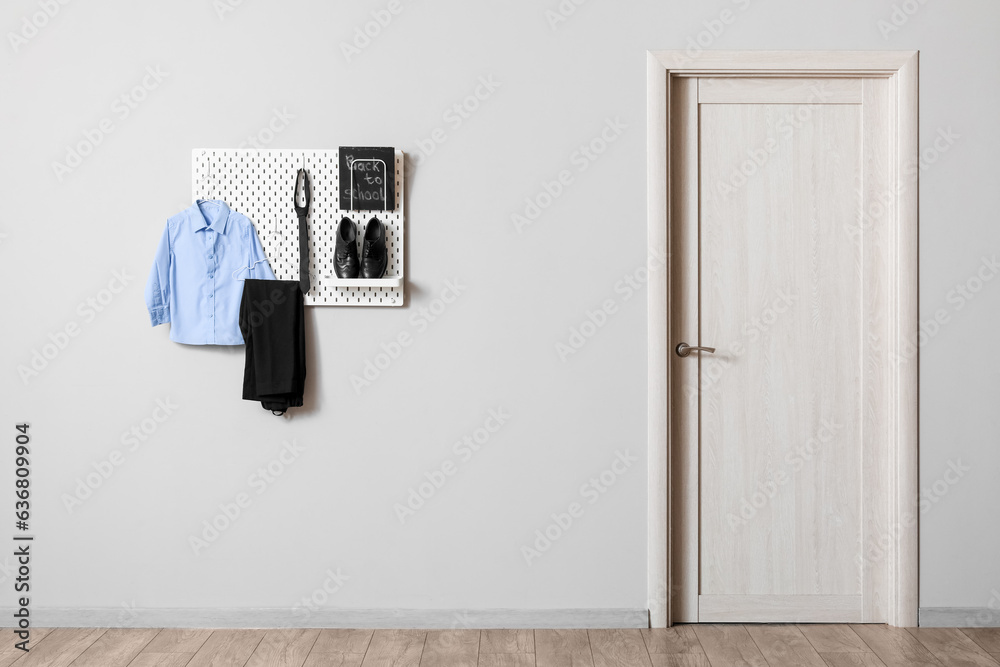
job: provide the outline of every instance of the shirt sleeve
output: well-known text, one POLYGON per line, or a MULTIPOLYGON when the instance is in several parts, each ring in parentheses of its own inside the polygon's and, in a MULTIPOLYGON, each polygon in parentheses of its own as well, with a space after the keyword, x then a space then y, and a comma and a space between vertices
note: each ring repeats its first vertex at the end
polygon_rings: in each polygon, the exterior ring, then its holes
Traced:
POLYGON ((248 221, 248 258, 247 265, 249 268, 249 278, 269 280, 276 280, 276 277, 271 268, 253 224, 248 221))
POLYGON ((145 301, 150 315, 152 327, 170 322, 169 301, 169 280, 171 260, 171 253, 169 231, 169 223, 167 223, 156 251, 154 262, 145 287, 145 301))

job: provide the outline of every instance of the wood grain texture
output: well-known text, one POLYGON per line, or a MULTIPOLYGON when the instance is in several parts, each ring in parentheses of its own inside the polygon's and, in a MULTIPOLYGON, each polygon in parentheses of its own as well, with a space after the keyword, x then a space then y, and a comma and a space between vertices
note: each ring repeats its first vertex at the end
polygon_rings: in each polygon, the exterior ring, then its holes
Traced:
POLYGON ((861 595, 703 595, 699 597, 699 617, 702 622, 797 623, 819 622, 834 623, 860 622, 863 616, 861 595))
POLYGON ((757 625, 745 627, 770 667, 826 667, 824 661, 798 629, 794 626, 768 626, 757 625))
POLYGON ((852 652, 863 653, 872 651, 848 625, 833 625, 811 624, 796 626, 819 654, 831 653, 852 652))
POLYGON ((892 117, 891 82, 887 79, 864 80, 862 116, 864 177, 862 187, 862 207, 857 218, 844 231, 849 238, 862 249, 864 270, 862 312, 864 346, 863 351, 862 488, 863 496, 862 555, 865 565, 863 569, 863 622, 883 623, 887 620, 889 592, 888 572, 891 553, 885 548, 891 543, 888 495, 892 485, 889 478, 890 452, 888 425, 891 420, 888 384, 891 365, 888 346, 890 338, 888 310, 891 304, 889 270, 887 256, 896 211, 892 188, 891 132, 887 131, 885 119, 892 117))
POLYGON ((108 630, 80 655, 73 661, 73 667, 126 667, 143 650, 158 633, 158 629, 129 629, 113 628, 108 630))
POLYGON ((302 667, 310 653, 320 633, 319 629, 274 629, 267 631, 248 661, 245 667, 302 667))
POLYGON ((13 663, 19 667, 64 667, 72 662, 103 635, 106 630, 98 628, 59 628, 53 630, 41 641, 19 660, 13 663))
POLYGON ((759 103, 774 104, 862 104, 862 78, 800 78, 784 77, 780 78, 698 77, 698 103, 745 104, 759 103))
POLYGON ((182 629, 166 628, 161 630, 145 648, 143 652, 148 653, 183 653, 194 654, 200 649, 211 635, 213 631, 209 629, 182 629))
POLYGON ((362 664, 366 667, 418 667, 426 636, 426 631, 406 630, 375 630, 362 664))
MULTIPOLYGON (((891 540, 892 556, 889 562, 890 598, 888 602, 887 621, 894 626, 915 627, 918 622, 919 562, 918 524, 919 510, 919 467, 918 453, 919 431, 919 352, 910 362, 894 364, 890 380, 892 407, 896 418, 890 422, 890 506, 896 509, 891 523, 894 529, 891 540)), ((919 337, 918 268, 919 170, 905 167, 919 163, 918 90, 918 52, 911 52, 895 76, 896 102, 895 173, 899 174, 897 206, 894 243, 892 249, 895 265, 890 273, 890 293, 894 297, 889 307, 896 316, 889 348, 890 358, 899 359, 904 342, 910 344, 919 337)))
POLYGON ((244 667, 265 634, 265 630, 215 630, 189 662, 189 667, 244 667))
POLYGON ((693 57, 689 51, 679 50, 657 50, 648 52, 664 69, 674 71, 714 72, 718 71, 751 72, 761 75, 772 73, 810 71, 810 75, 814 75, 813 70, 853 74, 868 73, 890 74, 904 66, 916 55, 915 51, 769 51, 762 50, 733 51, 705 49, 693 57))
POLYGON ((963 628, 962 631, 986 651, 992 653, 1000 653, 1000 628, 992 627, 990 628, 963 628))
POLYGON ((692 625, 676 625, 670 628, 645 629, 641 631, 647 650, 651 655, 656 654, 705 654, 703 650, 692 625))
POLYGON ((318 653, 312 652, 308 657, 303 667, 361 667, 365 657, 365 653, 348 653, 344 652, 336 653, 318 653))
POLYGON ((698 274, 698 128, 697 79, 675 79, 671 85, 670 173, 671 177, 670 226, 670 334, 663 346, 669 356, 671 386, 670 400, 671 564, 672 623, 698 623, 699 537, 698 430, 699 374, 703 361, 696 356, 683 359, 676 356, 673 350, 681 341, 699 345, 698 302, 699 279, 698 274))
POLYGON ((650 657, 653 667, 713 667, 705 655, 694 654, 651 654, 650 657))
POLYGON ((821 656, 829 667, 885 667, 885 664, 873 653, 823 653, 821 656))
MULTIPOLYGON (((726 364, 714 377, 701 376, 701 595, 861 595, 861 300, 861 249, 844 234, 844 226, 855 220, 861 205, 861 112, 855 105, 813 105, 807 114, 794 114, 795 107, 767 104, 735 105, 700 106, 701 260, 701 343, 718 348, 711 360, 726 364)), ((792 616, 768 618, 774 621, 806 620, 792 616)), ((808 621, 844 621, 842 615, 808 621)))
POLYGON ((695 631, 712 667, 768 667, 766 661, 747 631, 742 625, 696 625, 695 631))
MULTIPOLYGON (((797 77, 885 79, 895 94, 886 124, 893 133, 890 172, 895 175, 889 190, 900 194, 884 253, 889 271, 886 292, 892 295, 886 352, 894 360, 904 342, 916 336, 918 171, 906 168, 918 161, 918 51, 843 52, 720 51, 708 50, 693 59, 682 51, 652 51, 647 53, 648 147, 648 236, 650 249, 665 247, 662 231, 671 227, 672 196, 662 181, 672 181, 672 140, 662 129, 674 126, 669 100, 673 82, 686 77, 797 77)), ((885 610, 885 620, 893 625, 914 626, 917 622, 917 421, 918 387, 917 365, 913 363, 887 370, 889 490, 879 505, 888 507, 889 527, 884 593, 881 597, 871 594, 878 586, 874 576, 865 577, 866 621, 877 621, 880 608, 885 610)), ((656 448, 667 442, 669 458, 674 444, 664 433, 669 420, 660 407, 677 401, 672 388, 659 382, 665 355, 674 345, 668 324, 673 316, 665 305, 668 300, 658 281, 653 281, 649 299, 648 358, 653 362, 649 369, 648 398, 650 466, 648 528, 651 569, 648 588, 652 627, 663 627, 667 618, 655 602, 668 596, 659 573, 659 563, 670 558, 654 557, 665 541, 660 538, 664 524, 672 537, 674 517, 664 508, 661 466, 652 464, 662 458, 656 448)), ((684 586, 680 571, 671 569, 670 594, 684 586)))
POLYGON ((851 627, 872 650, 887 667, 939 667, 943 664, 911 634, 905 629, 880 625, 852 625, 851 627))
POLYGON ((420 663, 421 667, 476 667, 479 656, 480 630, 440 630, 442 631, 428 631, 420 663))
POLYGON ((612 630, 589 630, 588 633, 595 667, 650 667, 651 663, 640 631, 636 629, 616 629, 612 630))
POLYGON ((535 667, 535 658, 533 653, 480 653, 478 667, 535 667))
POLYGON ((936 657, 944 664, 955 667, 997 667, 996 661, 982 648, 967 635, 955 628, 910 628, 909 632, 936 657))
POLYGON ((374 630, 348 629, 322 629, 312 651, 314 653, 365 653, 371 641, 374 630))
MULTIPOLYGON (((215 666, 278 667, 357 667, 364 664, 506 667, 588 666, 716 667, 750 665, 764 667, 928 667, 997 667, 999 653, 986 651, 964 631, 954 628, 923 628, 906 630, 871 624, 854 626, 772 625, 701 625, 659 630, 538 630, 534 638, 537 654, 528 652, 523 631, 492 631, 491 647, 513 652, 485 653, 477 650, 476 631, 377 631, 373 637, 370 630, 328 632, 323 652, 318 652, 320 630, 301 629, 218 631, 201 648, 198 662, 215 666), (247 643, 256 640, 256 648, 247 660, 247 643), (370 660, 363 653, 342 650, 367 647, 370 660), (311 644, 309 658, 302 661, 311 644)), ((46 635, 28 655, 17 656, 14 664, 74 667, 87 663, 109 667, 126 664, 122 657, 135 653, 135 647, 158 631, 149 629, 63 629, 38 633, 46 635), (40 648, 49 638, 57 639, 45 652, 40 648)), ((192 653, 149 651, 157 645, 148 640, 127 667, 184 667, 192 663, 192 653)), ((182 646, 191 638, 167 637, 159 640, 159 645, 182 646)), ((978 632, 984 644, 995 641, 997 632, 978 632)))
POLYGON ((532 630, 520 629, 500 629, 498 630, 482 630, 480 640, 480 654, 503 653, 534 653, 534 638, 532 630))
POLYGON ((128 667, 186 667, 193 657, 193 653, 151 653, 143 652, 129 663, 128 667))
MULTIPOLYGON (((25 656, 25 652, 16 647, 15 643, 22 640, 18 638, 5 642, 0 648, 0 667, 7 667, 25 656)), ((33 628, 30 632, 28 643, 29 652, 34 651, 40 641, 52 631, 50 628, 33 628)), ((8 635, 9 639, 13 635, 8 635)))
POLYGON ((586 630, 535 630, 535 658, 537 667, 594 667, 588 634, 586 630))

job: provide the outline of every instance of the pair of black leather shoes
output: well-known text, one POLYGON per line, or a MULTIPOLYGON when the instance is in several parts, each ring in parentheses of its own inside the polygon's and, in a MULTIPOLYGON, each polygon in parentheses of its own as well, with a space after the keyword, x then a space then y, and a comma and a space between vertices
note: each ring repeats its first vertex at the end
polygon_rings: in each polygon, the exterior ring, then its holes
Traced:
POLYGON ((338 225, 335 252, 335 272, 338 278, 349 278, 376 279, 381 278, 386 271, 388 260, 385 238, 385 227, 376 217, 372 217, 366 226, 360 259, 358 255, 356 225, 350 218, 344 217, 338 225))

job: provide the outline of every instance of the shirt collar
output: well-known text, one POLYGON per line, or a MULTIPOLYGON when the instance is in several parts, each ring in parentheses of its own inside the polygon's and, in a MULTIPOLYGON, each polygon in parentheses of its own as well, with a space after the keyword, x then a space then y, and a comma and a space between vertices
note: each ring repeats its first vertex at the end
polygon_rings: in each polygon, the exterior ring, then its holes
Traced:
POLYGON ((210 228, 224 235, 230 214, 230 209, 224 201, 220 200, 208 200, 198 199, 192 207, 192 220, 194 227, 194 231, 199 231, 210 228), (202 207, 202 203, 207 206, 202 207))

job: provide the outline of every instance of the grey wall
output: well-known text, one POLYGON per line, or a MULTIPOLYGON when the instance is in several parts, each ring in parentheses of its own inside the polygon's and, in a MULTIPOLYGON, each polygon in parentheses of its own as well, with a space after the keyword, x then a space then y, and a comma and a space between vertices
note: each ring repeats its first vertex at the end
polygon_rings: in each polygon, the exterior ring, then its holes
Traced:
MULTIPOLYGON (((645 295, 619 283, 645 262, 645 50, 686 47, 692 39, 719 49, 921 49, 921 144, 930 148, 941 131, 958 135, 921 172, 921 306, 925 320, 942 308, 948 320, 921 347, 921 484, 930 493, 921 532, 921 607, 985 607, 1000 584, 998 370, 999 280, 975 283, 981 264, 1000 248, 996 175, 1000 5, 991 1, 900 2, 892 32, 894 2, 771 0, 561 3, 573 13, 552 25, 558 2, 436 0, 348 3, 205 0, 168 3, 16 1, 4 5, 0 246, 6 367, 1 380, 4 429, 26 419, 34 437, 35 606, 42 607, 290 607, 323 586, 328 569, 348 577, 326 605, 347 608, 644 608, 645 603, 645 295), (170 343, 166 327, 150 329, 142 288, 166 217, 190 204, 190 149, 238 146, 250 137, 269 148, 330 148, 339 145, 394 145, 417 157, 434 142, 437 150, 409 167, 408 307, 401 309, 314 308, 309 312, 312 361, 307 408, 286 421, 240 399, 243 349, 193 348, 170 343), (393 506, 449 459, 458 471, 402 525, 393 506), (582 502, 583 515, 530 566, 520 550, 573 502, 582 502), (564 169, 573 180, 533 223, 518 232, 511 220, 564 169), (415 341, 360 393, 350 382, 401 331, 415 341), (252 500, 230 527, 196 554, 189 541, 243 492, 252 500), (556 348, 608 299, 615 311, 580 350, 562 360, 556 348), (468 461, 452 449, 501 408, 510 417, 468 461), (638 459, 602 494, 583 496, 580 487, 609 467, 620 451, 638 459), (361 52, 346 56, 341 45, 388 7, 399 10, 361 52), (119 464, 84 501, 67 509, 67 498, 117 450, 119 464), (303 449, 270 483, 257 476, 292 439, 303 449), (500 84, 464 118, 449 110, 475 91, 481 76, 500 84), (624 128, 592 162, 578 154, 610 121, 624 128), (431 322, 423 315, 449 282, 459 282, 462 294, 431 322), (68 173, 55 165, 89 135, 101 141, 68 173), (36 376, 20 377, 36 351, 52 357, 36 376), (716 36, 706 29, 725 9, 733 14, 716 36), (944 481, 949 462, 969 468, 944 481), (971 280, 969 300, 952 291, 971 280), (156 411, 158 400, 174 404, 171 414, 156 411), (145 440, 122 439, 135 426, 145 440)), ((11 480, 11 456, 4 456, 4 480, 11 480)))

